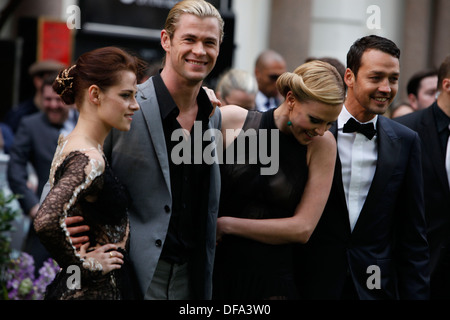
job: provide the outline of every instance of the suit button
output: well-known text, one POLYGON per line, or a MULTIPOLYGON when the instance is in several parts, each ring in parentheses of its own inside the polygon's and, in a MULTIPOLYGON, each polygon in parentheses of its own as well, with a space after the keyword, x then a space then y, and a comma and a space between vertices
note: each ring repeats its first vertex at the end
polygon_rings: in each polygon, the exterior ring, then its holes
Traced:
POLYGON ((170 207, 167 205, 165 205, 164 209, 166 213, 169 213, 170 211, 170 207))
POLYGON ((159 239, 155 241, 155 244, 157 247, 161 247, 162 243, 163 242, 159 239))

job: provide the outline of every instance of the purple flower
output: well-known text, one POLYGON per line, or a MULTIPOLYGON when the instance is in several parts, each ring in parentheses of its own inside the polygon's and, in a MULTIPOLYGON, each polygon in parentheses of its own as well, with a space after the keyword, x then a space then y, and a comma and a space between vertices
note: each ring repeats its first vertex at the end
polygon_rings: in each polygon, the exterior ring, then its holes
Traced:
POLYGON ((34 270, 35 272, 34 260, 32 256, 24 252, 22 252, 18 258, 10 261, 6 277, 7 280, 6 287, 8 291, 8 297, 12 300, 42 300, 44 296, 47 285, 51 283, 55 277, 59 269, 59 268, 56 262, 50 258, 43 265, 39 270, 39 277, 35 280, 34 270))
POLYGON ((45 261, 43 265, 40 269, 39 272, 39 276, 34 282, 35 289, 37 296, 41 299, 44 297, 46 286, 52 282, 56 275, 59 270, 59 268, 56 262, 50 258, 46 261, 45 261))

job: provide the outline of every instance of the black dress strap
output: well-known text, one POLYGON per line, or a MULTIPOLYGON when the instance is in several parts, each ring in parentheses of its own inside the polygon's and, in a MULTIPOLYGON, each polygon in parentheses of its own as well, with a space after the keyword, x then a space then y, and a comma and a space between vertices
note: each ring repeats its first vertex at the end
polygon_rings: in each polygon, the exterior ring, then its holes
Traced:
POLYGON ((244 131, 250 128, 259 128, 263 113, 262 113, 258 111, 249 111, 243 126, 243 129, 244 131))

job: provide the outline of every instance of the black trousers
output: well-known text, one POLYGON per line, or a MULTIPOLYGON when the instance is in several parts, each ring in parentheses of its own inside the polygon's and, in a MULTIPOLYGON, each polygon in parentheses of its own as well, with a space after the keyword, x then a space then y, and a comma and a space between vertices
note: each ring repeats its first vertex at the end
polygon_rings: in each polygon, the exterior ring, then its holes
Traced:
POLYGON ((342 300, 359 300, 359 296, 358 295, 352 279, 350 274, 348 271, 346 278, 344 287, 342 292, 341 299, 342 300))

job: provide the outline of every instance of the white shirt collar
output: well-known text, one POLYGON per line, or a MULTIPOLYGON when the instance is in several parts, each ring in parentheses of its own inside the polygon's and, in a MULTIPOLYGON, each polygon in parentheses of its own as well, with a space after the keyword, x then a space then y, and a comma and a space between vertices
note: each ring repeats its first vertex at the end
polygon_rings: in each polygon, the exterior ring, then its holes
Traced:
MULTIPOLYGON (((337 121, 338 129, 343 129, 343 127, 347 121, 351 118, 355 118, 355 120, 359 122, 346 108, 345 105, 344 105, 338 118, 338 123, 337 121)), ((375 128, 377 123, 378 115, 375 115, 375 117, 369 121, 363 123, 368 123, 372 122, 373 123, 375 128)))
POLYGON ((256 95, 255 101, 257 105, 265 105, 268 99, 271 99, 266 96, 260 91, 258 91, 256 95))
POLYGON ((276 98, 270 97, 270 98, 266 96, 260 91, 258 91, 256 97, 255 101, 257 110, 260 111, 265 111, 274 108, 278 107, 277 103, 275 99, 276 98), (268 107, 266 104, 269 99, 269 101, 270 105, 268 107))

